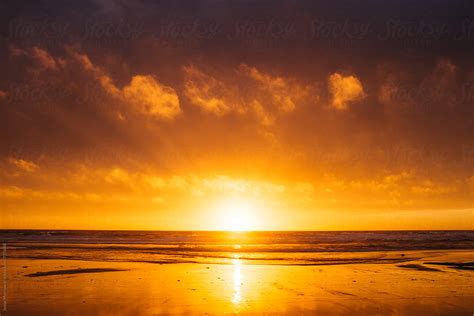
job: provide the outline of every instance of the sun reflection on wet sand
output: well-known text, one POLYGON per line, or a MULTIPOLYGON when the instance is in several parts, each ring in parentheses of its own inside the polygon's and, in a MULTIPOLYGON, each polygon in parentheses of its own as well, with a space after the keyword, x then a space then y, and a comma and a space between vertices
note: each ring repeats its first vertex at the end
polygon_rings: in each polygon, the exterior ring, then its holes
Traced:
POLYGON ((236 305, 239 305, 242 299, 241 291, 242 279, 242 263, 238 255, 234 255, 234 259, 232 260, 233 268, 233 288, 232 303, 236 305))
MULTIPOLYGON (((415 268, 411 269, 394 264, 379 264, 375 263, 323 265, 318 266, 250 264, 244 256, 236 251, 226 264, 165 264, 161 265, 136 262, 111 262, 39 259, 9 259, 8 313, 15 315, 61 315, 70 310, 89 315, 152 315, 173 314, 186 315, 215 314, 262 314, 273 312, 277 314, 307 315, 348 314, 351 310, 358 314, 415 314, 423 308, 422 314, 437 314, 470 315, 474 309, 472 281, 474 277, 469 270, 456 270, 448 266, 430 265, 439 272, 418 270, 416 266, 425 266, 427 262, 472 262, 472 251, 416 251, 404 257, 421 258, 412 260, 415 268), (30 277, 26 275, 40 272, 79 269, 115 269, 119 270, 97 273, 80 273, 62 277, 46 276, 30 277)), ((381 252, 378 256, 386 255, 381 252)))

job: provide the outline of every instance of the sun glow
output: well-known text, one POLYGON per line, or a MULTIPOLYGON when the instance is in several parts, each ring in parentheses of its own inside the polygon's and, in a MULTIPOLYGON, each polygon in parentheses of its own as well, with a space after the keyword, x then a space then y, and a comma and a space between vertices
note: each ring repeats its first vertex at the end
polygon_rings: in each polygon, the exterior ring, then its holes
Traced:
POLYGON ((219 219, 217 224, 219 230, 234 231, 245 231, 258 229, 257 228, 256 210, 253 204, 246 200, 242 199, 231 198, 220 202, 217 208, 218 216, 219 219))

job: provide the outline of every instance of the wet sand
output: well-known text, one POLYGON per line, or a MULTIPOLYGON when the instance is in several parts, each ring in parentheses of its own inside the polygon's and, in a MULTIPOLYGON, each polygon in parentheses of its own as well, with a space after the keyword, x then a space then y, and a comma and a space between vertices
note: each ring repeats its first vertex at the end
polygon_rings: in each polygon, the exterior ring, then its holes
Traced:
POLYGON ((35 260, 7 259, 7 303, 5 315, 89 315, 210 314, 237 313, 313 315, 317 313, 340 315, 380 314, 435 315, 471 315, 474 311, 474 274, 471 269, 474 260, 472 251, 426 251, 406 253, 419 259, 402 263, 317 265, 309 266, 274 265, 249 265, 238 259, 229 264, 163 264, 66 260, 35 260))

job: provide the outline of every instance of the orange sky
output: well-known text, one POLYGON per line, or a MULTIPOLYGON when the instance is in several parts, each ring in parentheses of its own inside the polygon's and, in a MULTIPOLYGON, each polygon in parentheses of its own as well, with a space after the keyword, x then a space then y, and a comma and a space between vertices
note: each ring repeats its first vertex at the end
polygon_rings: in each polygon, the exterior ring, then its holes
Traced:
MULTIPOLYGON (((303 1, 290 5, 276 1, 269 17, 263 6, 229 5, 199 1, 194 5, 149 4, 124 6, 96 2, 49 8, 45 19, 35 8, 20 7, 2 10, 2 26, 0 92, 0 228, 213 230, 233 228, 232 221, 240 222, 240 229, 289 230, 460 229, 473 229, 474 191, 473 99, 474 73, 468 47, 457 22, 436 17, 426 23, 450 26, 447 37, 411 38, 391 29, 390 19, 405 21, 403 16, 392 16, 394 3, 373 7, 370 17, 357 7, 322 6, 303 1), (337 27, 350 24, 354 33, 339 32, 337 27)), ((449 9, 434 6, 430 12, 445 12, 449 9)), ((413 13, 422 17, 422 10, 413 13)))

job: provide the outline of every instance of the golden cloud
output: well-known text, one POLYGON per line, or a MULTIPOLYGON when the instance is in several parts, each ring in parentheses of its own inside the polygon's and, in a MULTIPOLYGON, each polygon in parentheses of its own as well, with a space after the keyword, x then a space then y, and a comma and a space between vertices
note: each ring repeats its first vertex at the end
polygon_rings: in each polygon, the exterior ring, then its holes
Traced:
MULTIPOLYGON (((106 92, 111 96, 119 99, 130 105, 140 113, 166 119, 172 119, 181 113, 178 95, 174 89, 158 82, 153 76, 147 75, 139 75, 133 76, 129 84, 120 89, 115 85, 111 77, 101 68, 94 65, 87 55, 78 53, 73 51, 72 54, 77 62, 87 71, 92 74, 106 92)), ((118 119, 124 120, 121 113, 118 119)))
POLYGON ((37 164, 34 163, 34 162, 21 159, 16 159, 11 157, 7 159, 8 162, 13 165, 19 169, 23 171, 30 172, 32 172, 40 168, 39 167, 37 164))
POLYGON ((151 76, 138 75, 133 77, 129 85, 125 86, 123 89, 123 94, 124 98, 136 107, 140 112, 156 116, 167 119, 172 119, 181 113, 179 102, 179 99, 174 89, 170 87, 162 85, 151 76))
POLYGON ((231 78, 217 78, 205 73, 201 70, 194 66, 184 67, 185 81, 185 94, 192 104, 196 105, 206 112, 212 113, 221 116, 231 112, 236 112, 241 114, 252 113, 257 117, 262 125, 268 126, 273 124, 276 119, 278 113, 286 113, 294 111, 299 103, 307 102, 310 98, 317 98, 311 86, 301 84, 294 79, 280 76, 274 76, 242 63, 231 78))
POLYGON ((363 99, 366 95, 363 88, 362 84, 358 78, 352 75, 348 76, 341 75, 340 73, 334 73, 328 78, 329 91, 332 96, 331 103, 330 103, 332 107, 338 110, 346 110, 349 103, 363 99))
POLYGON ((112 79, 106 72, 106 71, 99 67, 94 65, 91 61, 88 55, 79 53, 71 49, 69 52, 73 58, 83 69, 91 74, 100 84, 106 93, 113 97, 121 98, 121 92, 119 88, 115 86, 112 79))
POLYGON ((93 192, 85 193, 79 193, 71 191, 59 191, 37 190, 12 186, 8 186, 4 187, 0 187, 0 198, 11 200, 19 200, 24 201, 28 200, 33 201, 64 201, 68 202, 73 201, 82 201, 95 202, 108 200, 119 199, 119 196, 108 196, 110 195, 102 196, 93 192))
MULTIPOLYGON (((326 209, 389 209, 393 210, 443 208, 452 205, 459 207, 472 206, 472 194, 473 178, 466 180, 471 187, 471 192, 464 192, 466 183, 455 183, 424 178, 407 171, 396 173, 385 173, 369 178, 355 179, 333 174, 323 174, 313 179, 275 179, 271 180, 251 177, 237 177, 225 174, 162 174, 151 169, 133 171, 122 167, 98 168, 86 165, 71 165, 63 173, 54 169, 42 168, 43 172, 6 173, 0 176, 3 184, 0 188, 0 197, 8 200, 25 201, 51 201, 76 202, 85 201, 97 203, 127 203, 142 207, 153 204, 167 207, 178 200, 191 205, 222 197, 243 197, 282 205, 290 203, 304 207, 326 209)), ((33 164, 12 158, 5 166, 12 168, 34 169, 33 164)))
POLYGON ((184 92, 191 102, 193 104, 199 107, 203 110, 218 115, 222 115, 229 112, 231 109, 231 102, 229 102, 228 96, 229 92, 224 83, 211 76, 206 74, 194 66, 183 67, 185 75, 185 88, 184 92))
POLYGON ((45 69, 55 70, 58 68, 57 64, 55 60, 48 52, 43 49, 37 47, 33 47, 32 49, 32 53, 34 57, 39 63, 42 67, 47 68, 45 69))
POLYGON ((279 110, 283 112, 290 112, 295 110, 298 102, 302 102, 304 100, 310 95, 312 88, 309 86, 299 84, 295 79, 278 76, 272 76, 247 65, 244 64, 239 67, 240 72, 254 80, 257 84, 260 91, 260 95, 265 94, 269 98, 265 98, 266 103, 270 106, 274 106, 279 110), (273 102, 268 102, 269 99, 273 102))
POLYGON ((274 123, 275 119, 264 107, 258 100, 254 100, 251 104, 252 108, 262 124, 266 126, 272 125, 274 123))
POLYGON ((4 198, 5 199, 20 199, 25 197, 27 195, 26 194, 25 190, 15 186, 7 186, 5 187, 0 187, 0 197, 4 198))
MULTIPOLYGON (((11 56, 16 57, 23 56, 29 59, 34 61, 38 67, 42 70, 57 70, 59 67, 59 63, 45 50, 41 48, 35 46, 31 48, 27 49, 23 49, 15 46, 10 46, 10 52, 11 56)), ((36 72, 40 69, 35 69, 36 72)))

